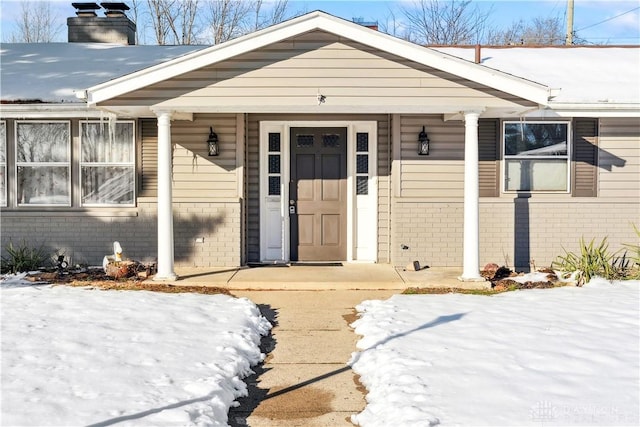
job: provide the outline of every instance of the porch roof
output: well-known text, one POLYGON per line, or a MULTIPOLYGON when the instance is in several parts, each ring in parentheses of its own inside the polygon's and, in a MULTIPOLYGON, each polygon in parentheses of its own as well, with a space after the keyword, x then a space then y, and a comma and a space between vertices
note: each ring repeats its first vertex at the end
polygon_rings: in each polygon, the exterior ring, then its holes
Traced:
POLYGON ((85 94, 89 106, 98 107, 110 101, 111 106, 118 97, 176 77, 300 35, 318 30, 333 34, 340 37, 405 59, 517 97, 532 103, 543 106, 547 105, 552 91, 547 86, 474 63, 439 51, 414 44, 336 17, 320 11, 316 11, 248 35, 159 64, 89 88, 85 94))

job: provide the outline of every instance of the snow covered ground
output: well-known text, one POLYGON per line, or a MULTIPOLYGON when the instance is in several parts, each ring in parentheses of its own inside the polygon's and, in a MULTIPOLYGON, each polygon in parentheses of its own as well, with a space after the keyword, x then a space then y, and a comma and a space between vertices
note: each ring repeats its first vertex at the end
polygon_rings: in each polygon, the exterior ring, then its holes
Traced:
MULTIPOLYGON (((640 425, 640 281, 611 283, 595 279, 585 286, 511 292, 490 297, 457 294, 437 295, 397 295, 385 301, 365 301, 357 307, 362 317, 353 324, 362 337, 351 362, 368 391, 366 409, 352 420, 362 426, 498 425, 531 426, 578 425, 640 425)), ((251 301, 219 295, 164 294, 141 291, 104 291, 45 285, 36 286, 3 281, 0 287, 2 360, 1 383, 1 425, 15 426, 226 425, 228 409, 236 398, 247 393, 242 379, 263 356, 257 347, 260 339, 271 327, 251 301)))
POLYGON ((246 393, 246 385, 242 380, 263 357, 258 347, 260 339, 271 327, 251 301, 222 295, 166 294, 141 291, 105 291, 47 285, 35 286, 0 281, 1 327, 1 424, 5 426, 77 426, 142 425, 146 426, 227 425, 227 411, 235 399, 246 393))
POLYGON ((357 333, 364 336, 357 345, 364 351, 354 354, 351 364, 368 390, 367 408, 352 419, 363 426, 425 426, 440 425, 507 426, 640 425, 639 281, 609 283, 597 278, 585 286, 511 292, 489 297, 457 294, 437 295, 397 295, 385 301, 365 301, 358 307, 361 317, 354 324, 357 333))

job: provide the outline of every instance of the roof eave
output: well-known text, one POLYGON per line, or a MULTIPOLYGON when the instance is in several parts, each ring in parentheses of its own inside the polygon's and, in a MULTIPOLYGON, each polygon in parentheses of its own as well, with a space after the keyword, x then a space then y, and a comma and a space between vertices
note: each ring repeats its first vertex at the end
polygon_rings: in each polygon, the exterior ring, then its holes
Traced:
POLYGON ((633 103, 587 102, 551 102, 546 109, 540 111, 552 111, 559 116, 566 117, 598 117, 602 118, 611 117, 640 117, 640 103, 633 103))
POLYGON ((26 118, 32 119, 37 118, 59 117, 70 118, 100 117, 103 113, 98 110, 90 108, 84 103, 44 103, 40 104, 2 104, 1 113, 2 118, 13 118, 17 119, 26 118))

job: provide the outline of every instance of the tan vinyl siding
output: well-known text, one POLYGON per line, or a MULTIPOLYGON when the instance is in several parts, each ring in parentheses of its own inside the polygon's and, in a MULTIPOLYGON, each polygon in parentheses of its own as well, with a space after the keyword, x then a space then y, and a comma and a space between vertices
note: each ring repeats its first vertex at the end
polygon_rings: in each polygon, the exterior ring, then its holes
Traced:
POLYGON ((247 260, 251 262, 260 261, 260 218, 259 195, 259 121, 377 121, 378 143, 378 258, 381 262, 386 262, 389 256, 388 246, 389 238, 388 234, 389 207, 389 154, 388 115, 343 115, 329 114, 320 116, 305 114, 249 114, 247 136, 248 140, 247 155, 247 215, 246 219, 247 260))
POLYGON ((468 106, 476 105, 480 107, 494 106, 533 105, 516 97, 405 59, 319 31, 315 31, 250 52, 121 96, 107 102, 103 105, 130 104, 176 106, 209 106, 213 96, 217 107, 267 105, 271 106, 314 105, 319 88, 333 106, 361 105, 368 106, 374 102, 378 105, 437 106, 455 105, 463 102, 468 106))
MULTIPOLYGON (((389 262, 390 258, 389 247, 390 196, 391 182, 391 140, 390 135, 391 129, 390 116, 376 116, 373 120, 377 120, 378 151, 377 153, 378 171, 378 239, 378 262, 383 263, 389 262)), ((364 120, 371 120, 370 118, 364 120)))
POLYGON ((464 166, 463 160, 464 152, 464 126, 462 122, 456 121, 444 122, 441 115, 420 116, 416 115, 404 115, 400 117, 401 123, 401 132, 400 197, 407 198, 440 198, 445 197, 454 198, 463 196, 464 166), (417 138, 424 125, 430 140, 430 151, 428 156, 419 156, 417 150, 417 138))
POLYGON ((227 198, 228 199, 238 198, 236 163, 236 114, 216 115, 196 114, 193 121, 173 121, 171 128, 173 151, 173 194, 174 198, 194 200, 227 198), (216 157, 208 157, 207 152, 207 140, 211 125, 217 134, 220 142, 220 155, 216 157))
MULTIPOLYGON (((636 201, 640 200, 640 120, 631 118, 627 119, 600 119, 600 144, 598 152, 598 172, 599 198, 612 198, 621 197, 636 201)), ((640 224, 640 210, 634 221, 640 224)))

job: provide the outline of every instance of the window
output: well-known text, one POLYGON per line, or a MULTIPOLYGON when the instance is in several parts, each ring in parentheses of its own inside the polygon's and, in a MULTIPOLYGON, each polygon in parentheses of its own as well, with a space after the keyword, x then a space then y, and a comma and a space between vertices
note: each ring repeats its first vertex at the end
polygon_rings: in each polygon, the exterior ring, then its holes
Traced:
POLYGON ((81 202, 83 206, 134 205, 135 175, 135 157, 134 122, 118 121, 114 123, 96 122, 81 122, 81 159, 80 163, 81 181, 81 202))
POLYGON ((6 122, 0 122, 0 206, 7 206, 7 198, 6 175, 6 122))
POLYGON ((70 127, 69 122, 51 121, 53 122, 16 122, 16 133, 17 205, 22 206, 71 206, 70 190, 70 127))
POLYGON ((356 138, 356 195, 368 195, 369 191, 368 187, 369 177, 369 156, 368 152, 369 148, 369 133, 357 133, 356 138))
POLYGON ((504 142, 504 191, 546 191, 569 192, 569 122, 518 122, 504 122, 503 134, 504 142))
POLYGON ((268 196, 281 196, 281 133, 269 133, 268 138, 268 196))

